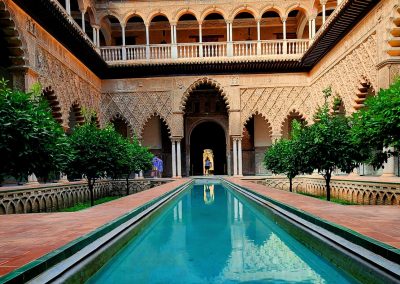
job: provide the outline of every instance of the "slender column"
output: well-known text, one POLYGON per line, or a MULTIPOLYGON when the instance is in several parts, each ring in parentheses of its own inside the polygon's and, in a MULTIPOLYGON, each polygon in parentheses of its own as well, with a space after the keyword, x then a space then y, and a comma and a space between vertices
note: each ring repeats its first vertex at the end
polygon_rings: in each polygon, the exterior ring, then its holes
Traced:
POLYGON ((171 44, 174 44, 175 43, 174 36, 174 25, 171 25, 171 44))
POLYGON ((178 140, 176 141, 177 145, 177 175, 179 178, 182 177, 181 168, 181 144, 180 140, 178 140))
POLYGON ((122 32, 122 46, 123 46, 127 45, 124 43, 126 43, 126 39, 125 36, 126 38, 125 31, 125 26, 121 26, 122 32))
POLYGON ((231 41, 230 40, 230 29, 229 22, 226 22, 227 32, 226 30, 227 36, 227 42, 231 41))
POLYGON ((171 24, 171 57, 173 58, 177 58, 178 56, 178 54, 176 42, 176 24, 171 24))
POLYGON ((261 55, 261 39, 260 24, 260 19, 258 19, 257 22, 257 55, 261 55))
POLYGON ((85 31, 85 11, 81 11, 81 18, 82 16, 81 23, 81 27, 84 33, 85 31))
POLYGON ((203 43, 202 34, 202 23, 199 23, 199 48, 198 52, 199 52, 198 56, 201 57, 203 57, 203 46, 202 41, 203 43))
POLYGON ((285 41, 287 36, 286 33, 286 19, 284 19, 282 20, 283 24, 283 38, 285 41))
POLYGON ((313 20, 309 19, 309 26, 308 24, 309 28, 309 39, 312 39, 312 21, 313 20))
POLYGON ((150 59, 150 46, 149 29, 149 24, 147 24, 145 25, 146 39, 146 59, 150 59))
POLYGON ((199 43, 202 43, 202 25, 200 22, 199 27, 199 43))
POLYGON ((96 47, 97 45, 97 39, 96 41, 97 36, 97 32, 95 27, 93 26, 92 25, 93 37, 93 43, 96 47))
POLYGON ((97 38, 97 47, 100 47, 100 27, 97 27, 96 32, 97 30, 96 40, 97 38))
POLYGON ((175 178, 176 176, 176 149, 175 140, 172 140, 172 177, 175 178))
POLYGON ((122 32, 122 60, 127 60, 126 47, 125 48, 126 44, 126 43, 125 26, 123 25, 121 26, 122 32))
POLYGON ((312 35, 314 39, 316 32, 316 20, 315 17, 312 21, 312 35))
MULTIPOLYGON (((395 175, 395 157, 392 156, 388 158, 386 163, 383 166, 383 172, 381 176, 382 177, 394 177, 395 175)), ((391 147, 387 147, 389 148, 384 148, 384 151, 388 152, 393 152, 395 148, 391 147)))
POLYGON ((177 25, 175 25, 173 26, 174 30, 174 43, 177 44, 178 43, 177 40, 177 25))
POLYGON ((69 15, 71 15, 70 0, 66 0, 65 2, 66 10, 69 15))
POLYGON ((284 39, 283 48, 283 54, 287 54, 287 43, 286 41, 287 37, 286 32, 287 34, 286 22, 286 18, 284 18, 282 19, 283 25, 283 41, 284 39))
POLYGON ((233 40, 233 23, 231 23, 229 24, 230 28, 230 34, 229 32, 230 36, 230 42, 234 41, 233 40))
POLYGON ((226 49, 227 47, 226 53, 227 51, 227 56, 233 56, 233 52, 232 33, 232 23, 231 23, 227 21, 227 44, 226 49))
POLYGON ((324 24, 326 20, 326 2, 322 1, 321 0, 322 8, 322 23, 324 24))
POLYGON ((233 172, 233 176, 237 176, 238 174, 237 159, 238 161, 237 156, 237 138, 233 138, 233 168, 234 166, 233 172))
POLYGON ((244 175, 242 173, 242 143, 241 138, 238 138, 238 175, 240 176, 244 175))

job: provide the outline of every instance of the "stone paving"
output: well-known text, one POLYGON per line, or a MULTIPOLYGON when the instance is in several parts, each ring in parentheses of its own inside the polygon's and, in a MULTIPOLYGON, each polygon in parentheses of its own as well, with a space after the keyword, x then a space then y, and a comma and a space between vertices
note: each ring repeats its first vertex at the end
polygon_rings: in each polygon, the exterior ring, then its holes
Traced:
POLYGON ((125 197, 84 210, 76 212, 43 213, 25 214, 0 215, 0 276, 8 273, 70 242, 79 237, 87 234, 99 227, 131 211, 135 208, 172 190, 188 181, 188 179, 180 179, 154 188, 125 197))
MULTIPOLYGON (((125 197, 78 212, 45 213, 27 214, 0 215, 0 276, 12 271, 66 244, 79 237, 89 233, 99 227, 123 215, 137 207, 167 192, 188 181, 188 179, 180 179, 136 194, 125 197)), ((398 227, 400 220, 400 206, 379 206, 343 205, 331 203, 310 197, 271 188, 236 178, 226 178, 230 181, 246 187, 257 192, 305 211, 324 219, 341 225, 400 249, 400 231, 398 227)))
POLYGON ((400 206, 355 205, 342 205, 299 194, 276 189, 237 178, 225 178, 228 180, 271 198, 287 204, 312 214, 328 221, 344 226, 362 234, 400 249, 400 231, 399 227, 400 221, 400 206))

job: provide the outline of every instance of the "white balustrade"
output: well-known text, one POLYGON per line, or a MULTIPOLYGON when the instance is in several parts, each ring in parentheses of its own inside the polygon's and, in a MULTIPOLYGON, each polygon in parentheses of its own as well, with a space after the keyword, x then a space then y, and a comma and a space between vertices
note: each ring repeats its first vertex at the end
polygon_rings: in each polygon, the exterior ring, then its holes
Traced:
MULTIPOLYGON (((281 56, 294 55, 300 56, 306 52, 310 43, 309 39, 291 39, 287 40, 267 40, 259 42, 255 41, 244 41, 231 43, 233 51, 233 57, 268 56, 273 55, 281 56)), ((172 59, 172 46, 169 44, 156 44, 148 46, 142 45, 135 45, 123 47, 117 47, 111 46, 105 47, 101 47, 100 51, 103 58, 106 62, 141 60, 161 60, 172 59)), ((175 46, 177 54, 173 56, 181 59, 202 58, 227 57, 227 42, 207 42, 205 43, 179 43, 175 46)))
POLYGON ((170 59, 171 57, 171 45, 167 44, 158 44, 156 45, 150 45, 150 59, 170 59))
POLYGON ((309 44, 309 40, 303 40, 299 39, 301 40, 288 40, 287 43, 287 54, 296 54, 300 55, 305 53, 305 52, 308 48, 309 44))
POLYGON ((208 43, 203 43, 203 57, 223 57, 227 56, 227 52, 226 43, 224 42, 218 43, 220 42, 206 42, 208 43))
POLYGON ((268 41, 262 41, 261 44, 261 55, 274 55, 283 54, 283 50, 284 40, 272 40, 268 41))
POLYGON ((199 51, 201 47, 201 45, 197 43, 193 44, 178 44, 177 48, 178 50, 178 58, 195 58, 200 57, 200 53, 199 51))
POLYGON ((233 56, 253 56, 257 55, 257 42, 255 41, 244 41, 242 42, 233 42, 233 56))
POLYGON ((102 58, 106 61, 121 61, 122 59, 122 47, 101 47, 101 54, 102 58))
POLYGON ((129 60, 142 60, 146 59, 146 46, 144 45, 136 45, 132 46, 126 46, 126 59, 129 60))

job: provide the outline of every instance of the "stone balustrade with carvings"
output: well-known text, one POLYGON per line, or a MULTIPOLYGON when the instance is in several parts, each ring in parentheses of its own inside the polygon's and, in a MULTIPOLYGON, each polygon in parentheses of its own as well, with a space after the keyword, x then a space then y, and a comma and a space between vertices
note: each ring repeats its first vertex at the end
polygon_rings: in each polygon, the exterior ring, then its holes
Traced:
MULTIPOLYGON (((369 205, 400 205, 400 183, 395 181, 380 181, 379 178, 362 179, 355 179, 337 176, 332 179, 331 184, 331 197, 347 201, 358 204, 369 205)), ((322 177, 314 176, 301 176, 293 179, 293 191, 318 196, 326 196, 325 181, 322 177)), ((253 179, 250 181, 267 186, 288 191, 289 189, 289 181, 286 177, 280 176, 273 176, 257 180, 253 179)))
MULTIPOLYGON (((86 182, 81 181, 64 184, 59 183, 55 184, 40 184, 36 186, 24 186, 4 187, 0 188, 0 214, 18 214, 27 213, 50 212, 54 212, 64 208, 72 207, 78 203, 82 203, 90 200, 90 193, 86 182)), ((95 183, 94 190, 94 195, 95 199, 110 196, 124 196, 126 193, 126 180, 100 180, 95 183)), ((130 180, 130 184, 129 193, 131 194, 146 190, 170 181, 168 180, 154 179, 139 179, 137 180, 130 180)))

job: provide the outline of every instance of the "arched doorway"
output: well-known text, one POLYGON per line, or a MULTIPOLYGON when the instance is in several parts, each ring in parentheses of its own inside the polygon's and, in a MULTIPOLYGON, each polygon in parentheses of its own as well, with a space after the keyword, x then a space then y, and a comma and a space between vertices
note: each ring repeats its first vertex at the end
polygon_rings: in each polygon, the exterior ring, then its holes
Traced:
POLYGON ((206 121, 197 125, 193 130, 190 136, 190 175, 203 175, 203 153, 206 148, 212 150, 214 158, 214 175, 223 175, 227 173, 226 141, 226 137, 225 132, 221 125, 216 122, 212 121, 206 121))
POLYGON ((229 163, 230 159, 228 149, 230 149, 230 142, 228 138, 229 126, 228 106, 222 89, 217 82, 208 79, 204 79, 195 83, 195 88, 190 88, 188 98, 183 106, 185 131, 184 136, 185 152, 183 156, 186 158, 184 162, 184 168, 186 168, 186 175, 203 175, 203 170, 202 157, 204 149, 210 149, 217 152, 214 153, 214 174, 222 175, 230 173, 229 163))

